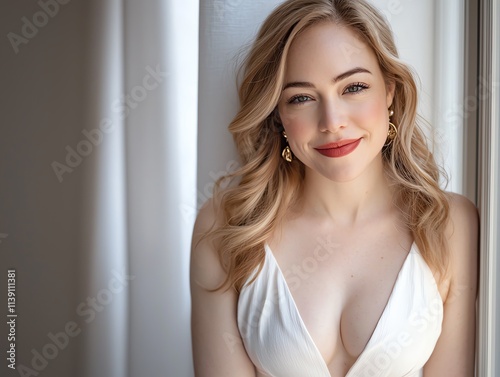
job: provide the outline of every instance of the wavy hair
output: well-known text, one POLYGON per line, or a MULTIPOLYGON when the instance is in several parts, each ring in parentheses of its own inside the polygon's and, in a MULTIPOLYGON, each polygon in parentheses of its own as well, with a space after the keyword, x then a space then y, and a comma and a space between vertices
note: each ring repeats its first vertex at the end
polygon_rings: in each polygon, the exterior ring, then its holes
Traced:
POLYGON ((399 59, 391 29, 379 11, 363 0, 289 0, 280 5, 270 14, 261 27, 254 43, 242 66, 242 79, 239 88, 240 109, 229 126, 242 161, 242 167, 217 182, 215 193, 217 199, 216 210, 221 221, 205 235, 217 240, 217 250, 220 262, 227 274, 225 281, 217 289, 233 287, 238 293, 247 281, 254 281, 250 277, 257 266, 259 273, 264 261, 264 245, 285 215, 288 209, 300 197, 305 170, 303 164, 295 158, 290 164, 282 159, 281 154, 285 142, 281 134, 282 128, 276 110, 284 82, 286 62, 290 45, 300 33, 310 26, 322 21, 329 21, 347 27, 358 35, 374 52, 386 81, 395 83, 392 121, 398 127, 398 136, 390 145, 382 150, 385 170, 397 194, 396 202, 426 262, 442 276, 446 275, 448 263, 448 249, 444 231, 449 217, 449 203, 447 195, 438 185, 442 172, 435 162, 420 126, 422 122, 417 115, 417 88, 411 69, 399 59), (221 189, 221 180, 234 178, 237 183, 221 189))

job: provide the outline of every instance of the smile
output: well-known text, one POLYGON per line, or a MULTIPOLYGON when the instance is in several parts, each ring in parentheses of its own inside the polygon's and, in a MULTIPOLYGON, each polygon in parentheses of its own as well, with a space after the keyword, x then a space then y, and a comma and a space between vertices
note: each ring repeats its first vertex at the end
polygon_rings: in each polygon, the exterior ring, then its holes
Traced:
POLYGON ((358 146, 362 139, 363 138, 358 138, 360 139, 355 139, 343 140, 336 143, 331 143, 314 149, 318 151, 321 154, 327 157, 335 158, 342 157, 349 154, 355 150, 358 146))

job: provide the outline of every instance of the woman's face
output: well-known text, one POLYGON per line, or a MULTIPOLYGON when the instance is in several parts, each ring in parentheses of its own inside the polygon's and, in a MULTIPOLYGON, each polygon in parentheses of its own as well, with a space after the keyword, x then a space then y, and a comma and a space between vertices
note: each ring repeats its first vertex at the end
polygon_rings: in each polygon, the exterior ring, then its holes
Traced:
POLYGON ((382 163, 381 150, 387 138, 389 115, 389 107, 392 103, 394 86, 386 84, 374 53, 369 47, 357 38, 351 30, 330 22, 324 22, 308 28, 294 40, 289 51, 283 92, 278 107, 279 112, 293 155, 306 165, 306 170, 310 169, 334 181, 345 182, 358 177, 371 166, 382 163))

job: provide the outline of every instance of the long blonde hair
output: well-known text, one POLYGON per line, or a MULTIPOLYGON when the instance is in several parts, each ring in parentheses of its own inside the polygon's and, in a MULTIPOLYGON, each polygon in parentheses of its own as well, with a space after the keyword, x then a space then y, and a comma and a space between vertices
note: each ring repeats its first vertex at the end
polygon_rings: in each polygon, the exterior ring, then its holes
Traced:
POLYGON ((417 88, 411 70, 399 58, 390 27, 378 11, 364 0, 289 0, 276 8, 264 22, 244 63, 243 77, 239 89, 240 109, 229 126, 243 164, 239 169, 224 178, 236 178, 237 184, 221 189, 219 180, 215 192, 221 223, 205 234, 216 240, 220 262, 227 274, 224 282, 219 288, 234 288, 238 293, 257 267, 261 268, 264 260, 264 245, 285 215, 287 210, 300 196, 305 169, 303 164, 295 158, 290 164, 282 159, 281 154, 284 144, 281 125, 276 115, 276 109, 283 86, 287 56, 291 44, 298 34, 313 24, 327 20, 350 28, 374 51, 385 79, 395 83, 392 122, 398 126, 398 135, 391 145, 382 150, 386 171, 398 195, 397 201, 422 255, 428 264, 442 275, 446 273, 448 261, 448 250, 444 231, 449 215, 449 205, 446 193, 439 187, 440 171, 426 143, 417 114, 417 88))

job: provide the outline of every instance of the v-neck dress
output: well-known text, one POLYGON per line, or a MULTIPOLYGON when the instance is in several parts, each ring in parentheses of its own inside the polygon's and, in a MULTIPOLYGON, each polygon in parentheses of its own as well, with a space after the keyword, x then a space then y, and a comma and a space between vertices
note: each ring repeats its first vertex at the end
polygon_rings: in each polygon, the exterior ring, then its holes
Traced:
MULTIPOLYGON (((418 248, 414 242, 400 270, 387 303, 371 336, 363 351, 345 377, 423 377, 423 367, 433 351, 441 332, 443 316, 443 303, 436 282, 430 269, 419 252, 418 248)), ((328 367, 303 322, 285 279, 269 246, 265 244, 265 263, 256 280, 242 288, 238 299, 237 320, 240 333, 247 353, 257 369, 257 377, 331 377, 328 367)), ((249 280, 258 272, 256 268, 249 280)))

